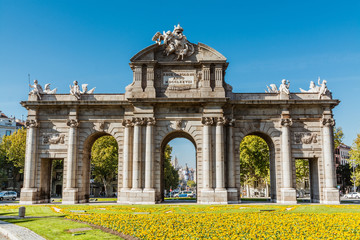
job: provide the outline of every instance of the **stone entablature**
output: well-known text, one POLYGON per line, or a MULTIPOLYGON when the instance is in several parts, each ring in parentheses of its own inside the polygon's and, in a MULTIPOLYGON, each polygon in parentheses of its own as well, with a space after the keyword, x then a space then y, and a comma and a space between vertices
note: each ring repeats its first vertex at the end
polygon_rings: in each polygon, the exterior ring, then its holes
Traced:
POLYGON ((270 171, 271 197, 274 202, 289 203, 296 203, 295 181, 295 158, 309 158, 310 165, 313 202, 330 203, 339 203, 338 193, 336 188, 332 141, 332 131, 333 121, 332 110, 340 101, 332 99, 331 94, 321 95, 315 92, 294 93, 290 92, 285 97, 278 93, 232 93, 232 87, 225 82, 226 58, 213 49, 201 43, 197 44, 188 43, 194 47, 194 52, 179 59, 177 53, 163 54, 166 46, 155 44, 141 51, 132 58, 130 65, 134 73, 133 81, 126 89, 125 94, 84 94, 79 97, 69 94, 43 94, 40 100, 37 95, 30 95, 28 101, 21 104, 28 109, 28 134, 26 150, 24 187, 21 194, 21 203, 31 203, 49 202, 49 181, 47 169, 51 166, 51 159, 64 159, 63 203, 88 202, 90 186, 90 153, 93 142, 99 137, 106 135, 114 136, 119 146, 118 179, 118 203, 129 203, 148 204, 161 202, 163 193, 163 162, 162 153, 167 143, 174 138, 181 137, 189 139, 195 145, 197 160, 197 195, 199 203, 239 203, 241 190, 240 181, 239 147, 242 139, 249 134, 259 135, 268 143, 270 151, 270 171))

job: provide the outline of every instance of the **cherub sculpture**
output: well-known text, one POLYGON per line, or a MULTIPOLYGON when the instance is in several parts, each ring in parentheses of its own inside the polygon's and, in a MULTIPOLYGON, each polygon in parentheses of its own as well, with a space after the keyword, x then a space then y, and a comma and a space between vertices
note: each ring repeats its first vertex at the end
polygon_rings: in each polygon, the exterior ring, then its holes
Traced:
POLYGON ((73 84, 75 85, 71 86, 73 85, 70 85, 70 94, 74 96, 79 100, 80 100, 81 96, 80 88, 77 81, 74 81, 73 84))
POLYGON ((82 84, 82 91, 80 91, 80 88, 77 81, 74 81, 73 84, 75 85, 71 86, 70 84, 70 94, 74 96, 80 101, 81 95, 86 94, 92 94, 94 92, 95 88, 95 87, 90 90, 86 90, 89 88, 87 88, 88 84, 82 84))
POLYGON ((290 85, 290 81, 289 81, 285 79, 283 79, 281 85, 279 87, 279 93, 283 93, 289 95, 290 93, 289 89, 290 85))
POLYGON ((321 84, 320 76, 318 79, 318 85, 320 86, 318 98, 319 98, 320 100, 322 95, 326 95, 329 91, 330 92, 328 89, 326 83, 328 82, 325 80, 323 80, 321 84))

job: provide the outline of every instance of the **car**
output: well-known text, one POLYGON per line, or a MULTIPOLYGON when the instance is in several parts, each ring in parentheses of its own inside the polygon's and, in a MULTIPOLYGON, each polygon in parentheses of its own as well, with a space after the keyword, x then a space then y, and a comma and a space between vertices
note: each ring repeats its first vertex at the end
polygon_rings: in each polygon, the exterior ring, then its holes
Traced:
POLYGON ((349 198, 347 199, 354 198, 359 199, 360 197, 360 193, 356 192, 351 192, 346 194, 345 193, 344 198, 349 198))
POLYGON ((12 201, 16 200, 17 196, 17 193, 14 191, 4 191, 0 192, 0 201, 7 200, 14 200, 12 201))

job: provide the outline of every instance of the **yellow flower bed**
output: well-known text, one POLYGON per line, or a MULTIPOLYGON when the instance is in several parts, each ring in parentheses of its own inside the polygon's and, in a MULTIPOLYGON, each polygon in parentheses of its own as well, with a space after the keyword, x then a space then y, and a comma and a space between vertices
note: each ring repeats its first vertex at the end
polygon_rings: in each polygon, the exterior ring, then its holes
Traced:
MULTIPOLYGON (((277 212, 240 212, 247 209, 263 209, 267 207, 250 206, 244 207, 237 205, 232 206, 210 206, 201 208, 197 207, 185 206, 180 207, 172 206, 161 208, 150 208, 126 206, 122 207, 103 207, 87 206, 88 211, 84 213, 72 213, 65 209, 64 212, 68 212, 66 218, 94 224, 101 226, 143 239, 360 239, 360 213, 335 213, 329 214, 323 213, 319 214, 313 213, 293 213, 290 211, 296 207, 270 206, 277 212), (101 213, 101 211, 113 211, 118 213, 101 213), (239 212, 220 212, 225 209, 239 212), (95 213, 90 210, 99 211, 95 213), (193 209, 193 213, 188 211, 193 209)), ((84 206, 81 207, 85 210, 84 206)))

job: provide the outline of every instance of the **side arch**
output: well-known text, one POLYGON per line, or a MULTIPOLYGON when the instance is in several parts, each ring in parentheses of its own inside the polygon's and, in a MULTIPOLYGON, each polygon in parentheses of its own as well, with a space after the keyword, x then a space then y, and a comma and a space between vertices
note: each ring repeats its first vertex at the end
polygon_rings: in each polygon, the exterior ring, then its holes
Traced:
MULTIPOLYGON (((78 155, 77 168, 77 183, 76 183, 78 190, 78 200, 80 203, 89 202, 90 192, 90 167, 91 149, 95 141, 101 137, 106 136, 110 136, 114 137, 117 142, 118 146, 118 169, 117 173, 118 177, 117 188, 116 192, 118 192, 119 187, 121 183, 120 171, 122 161, 121 155, 123 146, 122 145, 122 130, 109 124, 105 129, 101 130, 97 130, 96 127, 84 127, 79 129, 78 155)), ((96 126, 96 122, 92 125, 96 126)))

